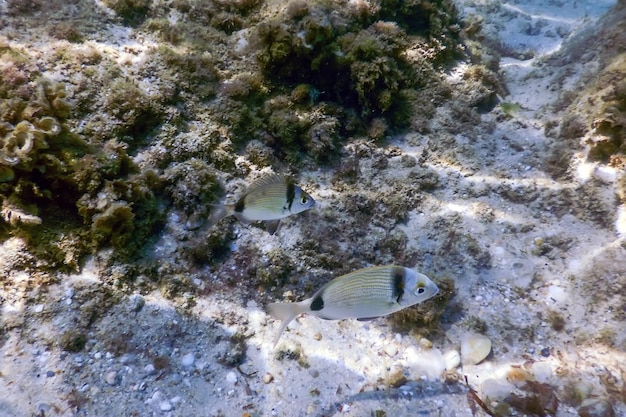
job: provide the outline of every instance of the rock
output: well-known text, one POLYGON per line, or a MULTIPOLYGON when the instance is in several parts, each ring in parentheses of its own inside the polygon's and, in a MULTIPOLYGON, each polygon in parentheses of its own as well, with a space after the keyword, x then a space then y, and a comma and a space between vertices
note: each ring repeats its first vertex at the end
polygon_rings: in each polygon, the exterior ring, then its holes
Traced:
POLYGON ((172 403, 166 400, 166 401, 161 402, 159 405, 160 410, 165 412, 170 411, 174 408, 173 407, 172 403))
POLYGON ((512 384, 502 379, 488 378, 483 381, 480 386, 480 390, 481 394, 484 398, 487 398, 491 401, 501 401, 508 395, 515 390, 516 387, 512 384))
POLYGON ((578 411, 579 417, 614 417, 615 415, 612 405, 607 399, 601 398, 591 398, 584 401, 578 411))
POLYGON ((398 352, 398 351, 397 347, 393 344, 386 344, 383 349, 386 354, 390 357, 394 357, 398 352))
POLYGON ((550 381, 553 375, 553 371, 552 367, 549 363, 545 362, 536 362, 532 365, 531 369, 534 376, 537 381, 540 382, 546 383, 550 381))
POLYGON ((483 335, 475 334, 466 334, 461 341, 461 350, 462 364, 465 366, 478 364, 488 356, 491 350, 491 342, 489 338, 483 335))
POLYGON ((422 337, 419 341, 419 345, 423 350, 431 349, 433 345, 431 341, 428 339, 422 337))
POLYGON ((407 382, 407 378, 405 377, 401 368, 397 367, 398 368, 393 369, 391 373, 389 375, 388 380, 387 382, 389 386, 393 388, 397 388, 401 386, 407 382))
POLYGON ((456 350, 449 350, 443 354, 444 361, 446 370, 452 370, 458 367, 460 363, 461 360, 459 352, 456 350))
POLYGON ((274 378, 272 374, 268 373, 265 373, 262 379, 265 384, 268 384, 272 382, 274 378))
POLYGON ((412 347, 410 347, 405 350, 407 364, 416 377, 438 378, 445 371, 445 364, 443 356, 439 349, 431 349, 424 351, 420 351, 412 347))
POLYGON ((237 375, 235 372, 231 371, 226 375, 226 381, 233 385, 237 383, 238 379, 237 375))
POLYGON ((145 300, 141 295, 137 294, 132 294, 129 298, 131 305, 131 311, 135 312, 139 312, 143 308, 145 304, 145 300))
POLYGON ((190 352, 183 356, 182 361, 181 359, 181 364, 186 367, 189 367, 193 365, 195 361, 195 356, 194 354, 190 352))
POLYGON ((109 385, 117 385, 118 381, 118 376, 117 372, 113 371, 107 373, 105 379, 106 383, 109 385))

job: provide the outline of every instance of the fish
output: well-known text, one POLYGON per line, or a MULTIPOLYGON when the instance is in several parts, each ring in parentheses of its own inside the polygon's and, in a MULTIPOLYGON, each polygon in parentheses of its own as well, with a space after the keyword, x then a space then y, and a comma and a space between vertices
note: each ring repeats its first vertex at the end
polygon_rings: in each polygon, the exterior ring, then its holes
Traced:
POLYGON ((316 201, 289 178, 281 175, 273 174, 253 182, 244 192, 235 204, 218 204, 212 205, 212 210, 208 223, 211 228, 224 218, 233 215, 239 220, 246 223, 258 221, 264 221, 266 225, 266 230, 273 235, 278 228, 280 220, 291 215, 300 213, 315 207, 316 201))
POLYGON ((310 298, 299 302, 281 302, 268 304, 267 309, 270 315, 282 322, 274 341, 274 347, 289 323, 302 313, 308 313, 322 319, 331 320, 351 319, 368 320, 387 315, 432 298, 439 292, 437 285, 427 276, 409 268, 395 265, 388 265, 361 269, 334 279, 323 286, 310 298))

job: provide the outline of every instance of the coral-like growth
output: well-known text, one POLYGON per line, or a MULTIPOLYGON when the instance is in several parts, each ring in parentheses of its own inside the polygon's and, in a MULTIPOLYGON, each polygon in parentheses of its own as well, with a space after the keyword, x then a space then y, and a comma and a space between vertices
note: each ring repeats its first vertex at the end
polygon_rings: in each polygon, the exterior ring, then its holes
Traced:
POLYGON ((0 123, 0 199, 2 203, 2 218, 13 230, 30 226, 30 243, 35 251, 53 264, 76 268, 81 256, 103 246, 113 246, 123 255, 134 255, 158 225, 160 216, 156 210, 156 199, 150 187, 154 182, 148 173, 141 175, 126 153, 126 146, 113 140, 100 147, 91 146, 80 136, 71 132, 66 125, 71 110, 63 85, 43 79, 39 81, 30 101, 16 99, 10 103, 15 111, 4 113, 10 115, 0 123))
MULTIPOLYGON (((595 134, 590 140, 591 147, 589 155, 592 159, 608 162, 612 157, 617 158, 618 153, 622 155, 622 164, 626 165, 626 122, 626 64, 619 75, 623 78, 621 82, 616 84, 609 93, 603 97, 604 103, 599 115, 594 119, 592 126, 595 134)), ((626 63, 626 54, 624 54, 624 60, 626 63)), ((616 159, 613 163, 618 164, 616 159)))
POLYGON ((146 17, 150 7, 150 0, 103 0, 104 5, 110 8, 122 19, 125 24, 134 25, 140 24, 146 17))
POLYGON ((208 204, 216 201, 219 189, 214 169, 204 161, 194 158, 185 162, 175 163, 166 169, 164 177, 168 193, 171 197, 175 208, 181 211, 187 215, 206 215, 209 208, 208 204))

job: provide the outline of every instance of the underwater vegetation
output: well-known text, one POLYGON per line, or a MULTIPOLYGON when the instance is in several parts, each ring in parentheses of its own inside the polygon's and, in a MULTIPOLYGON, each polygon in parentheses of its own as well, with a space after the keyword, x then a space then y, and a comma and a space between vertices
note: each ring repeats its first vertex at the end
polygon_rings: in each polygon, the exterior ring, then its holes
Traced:
MULTIPOLYGON (((50 67, 60 70, 62 82, 41 79, 39 70, 27 52, 0 45, 4 63, 0 73, 2 157, 0 172, 4 238, 19 235, 54 265, 77 269, 82 256, 109 247, 120 260, 138 256, 165 223, 165 212, 173 209, 187 229, 177 232, 176 238, 191 243, 177 252, 181 260, 222 269, 216 262, 223 258, 234 236, 230 222, 218 231, 193 233, 222 195, 222 182, 267 167, 297 175, 299 170, 338 162, 347 175, 337 174, 336 187, 352 179, 361 183, 358 165, 366 160, 384 171, 394 154, 377 147, 385 137, 408 127, 426 131, 438 104, 453 97, 452 89, 436 72, 463 54, 463 34, 453 3, 448 1, 421 1, 341 2, 291 0, 279 6, 258 0, 221 1, 179 0, 171 2, 136 0, 108 0, 101 3, 116 15, 118 24, 132 27, 134 36, 160 41, 143 52, 142 58, 115 59, 85 40, 89 25, 49 27, 45 32, 62 41, 51 55, 50 67), (357 141, 345 154, 342 146, 348 141, 357 141)), ((359 260, 327 238, 334 229, 331 213, 301 243, 305 264, 319 269, 319 280, 328 279, 328 270, 343 272, 363 266, 359 262, 416 264, 416 254, 407 245, 407 234, 394 227, 406 221, 408 212, 419 205, 424 193, 437 186, 436 174, 417 167, 414 159, 396 161, 420 187, 420 193, 401 181, 387 184, 393 189, 380 194, 367 191, 368 181, 359 185, 353 198, 341 198, 340 207, 354 217, 354 233, 341 238, 346 242, 375 228, 376 234, 358 250, 359 260), (317 238, 332 255, 318 253, 317 238)), ((306 277, 273 261, 282 258, 290 266, 297 254, 273 258, 257 264, 258 252, 251 249, 243 261, 259 265, 247 272, 258 287, 271 290, 288 285, 300 290, 306 277)), ((485 87, 468 105, 478 108, 489 102, 497 85, 491 69, 475 70, 470 76, 485 87)), ((159 272, 147 267, 128 274, 149 276, 181 272, 181 265, 173 263, 159 272)))
POLYGON ((32 74, 19 72, 14 67, 5 67, 0 80, 0 193, 2 225, 0 231, 1 237, 19 236, 27 240, 30 247, 53 267, 76 269, 81 256, 99 248, 111 246, 119 250, 120 255, 125 256, 135 253, 153 232, 159 222, 156 212, 156 198, 150 188, 151 174, 141 174, 126 152, 126 145, 113 138, 105 142, 102 147, 91 145, 87 139, 73 132, 68 124, 72 109, 64 84, 41 78, 31 81, 32 74))
MULTIPOLYGON (((323 164, 334 161, 339 145, 353 135, 366 135, 374 140, 380 140, 390 133, 409 126, 411 116, 424 100, 423 91, 442 89, 442 81, 436 74, 436 68, 449 63, 461 54, 460 27, 452 1, 425 1, 341 2, 291 0, 280 7, 256 0, 230 2, 179 0, 167 5, 159 3, 149 4, 145 20, 136 29, 155 35, 167 45, 159 47, 150 66, 174 91, 171 102, 188 110, 185 114, 192 120, 194 112, 200 111, 212 119, 227 139, 241 150, 252 140, 258 140, 273 150, 274 158, 264 164, 293 163, 304 159, 323 164), (180 17, 175 22, 167 17, 174 9, 180 17), (194 105, 199 99, 207 103, 198 109, 194 105)), ((117 1, 108 5, 123 19, 129 13, 128 8, 141 9, 143 2, 117 1)))
POLYGON ((598 63, 598 70, 582 82, 579 89, 563 93, 560 105, 567 110, 560 123, 547 124, 546 131, 548 135, 556 138, 555 143, 547 159, 548 167, 557 177, 565 174, 563 167, 576 148, 582 144, 588 147, 587 159, 604 163, 618 168, 626 166, 626 54, 616 46, 626 42, 624 17, 626 16, 626 6, 619 2, 603 19, 602 30, 593 34, 588 34, 574 42, 561 56, 556 56, 566 64, 571 64, 571 60, 581 59, 578 52, 590 44, 606 44, 607 48, 597 51, 591 59, 598 63))

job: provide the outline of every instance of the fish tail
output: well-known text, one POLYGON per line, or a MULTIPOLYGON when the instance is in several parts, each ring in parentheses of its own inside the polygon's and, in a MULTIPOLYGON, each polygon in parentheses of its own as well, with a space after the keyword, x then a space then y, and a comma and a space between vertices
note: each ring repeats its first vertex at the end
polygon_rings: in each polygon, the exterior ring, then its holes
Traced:
POLYGON ((274 347, 277 344, 283 332, 291 321, 292 321, 301 313, 305 312, 309 303, 305 301, 295 303, 291 302, 285 303, 270 303, 267 307, 269 314, 275 318, 282 321, 282 323, 274 340, 274 347))
POLYGON ((228 216, 233 214, 233 206, 231 205, 211 204, 211 213, 209 218, 208 223, 209 228, 213 227, 220 221, 224 218, 228 216))

